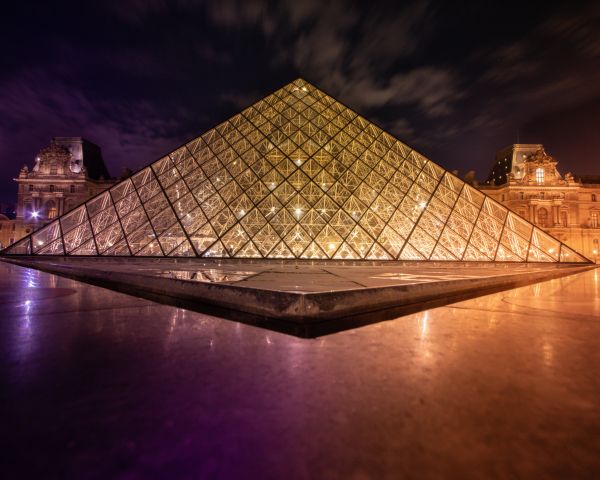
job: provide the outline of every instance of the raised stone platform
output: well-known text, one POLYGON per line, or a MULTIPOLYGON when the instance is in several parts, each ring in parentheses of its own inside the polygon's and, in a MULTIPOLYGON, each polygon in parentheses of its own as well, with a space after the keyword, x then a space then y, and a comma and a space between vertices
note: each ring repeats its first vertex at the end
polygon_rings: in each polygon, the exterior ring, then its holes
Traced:
POLYGON ((303 337, 314 337, 490 293, 584 271, 595 266, 576 264, 542 264, 418 262, 382 262, 231 260, 215 259, 131 258, 21 257, 6 260, 142 297, 218 315, 223 317, 303 337))

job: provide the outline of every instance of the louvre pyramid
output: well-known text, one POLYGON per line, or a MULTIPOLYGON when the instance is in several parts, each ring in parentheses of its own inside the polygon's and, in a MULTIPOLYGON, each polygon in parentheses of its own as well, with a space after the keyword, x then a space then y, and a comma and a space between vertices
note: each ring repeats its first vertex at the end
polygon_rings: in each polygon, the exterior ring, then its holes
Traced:
POLYGON ((163 256, 250 258, 491 261, 542 262, 588 262, 584 257, 453 175, 302 79, 298 79, 95 197, 5 250, 3 254, 42 255, 163 256))

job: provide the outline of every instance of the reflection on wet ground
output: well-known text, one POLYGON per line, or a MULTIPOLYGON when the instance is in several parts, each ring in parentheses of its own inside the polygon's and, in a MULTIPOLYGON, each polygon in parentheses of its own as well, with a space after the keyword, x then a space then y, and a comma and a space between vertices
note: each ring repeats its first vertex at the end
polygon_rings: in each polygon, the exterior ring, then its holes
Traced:
POLYGON ((0 365, 2 468, 3 478, 262 478, 266 479, 349 478, 559 478, 598 478, 600 442, 600 275, 595 270, 486 296, 315 339, 306 340, 130 296, 31 269, 0 263, 0 291, 4 292, 0 318, 0 365))
POLYGON ((256 274, 256 272, 236 271, 224 271, 215 269, 197 270, 157 270, 152 271, 152 270, 145 271, 144 273, 149 273, 157 276, 176 279, 211 283, 238 282, 256 274))

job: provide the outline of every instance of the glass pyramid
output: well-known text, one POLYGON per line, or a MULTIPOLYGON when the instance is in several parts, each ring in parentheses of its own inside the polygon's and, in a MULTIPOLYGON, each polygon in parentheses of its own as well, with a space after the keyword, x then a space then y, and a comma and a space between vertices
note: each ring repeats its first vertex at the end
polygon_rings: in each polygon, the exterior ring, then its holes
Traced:
POLYGON ((417 260, 546 262, 588 262, 587 259, 431 161, 302 79, 298 79, 126 179, 6 249, 4 255, 184 256, 231 258, 417 260))

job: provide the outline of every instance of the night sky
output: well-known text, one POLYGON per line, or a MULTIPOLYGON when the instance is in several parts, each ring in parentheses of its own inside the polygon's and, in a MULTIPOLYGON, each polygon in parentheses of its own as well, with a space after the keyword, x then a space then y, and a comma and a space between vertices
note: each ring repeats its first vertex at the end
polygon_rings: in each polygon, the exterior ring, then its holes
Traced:
POLYGON ((279 2, 164 0, 107 1, 99 2, 4 2, 0 44, 2 63, 0 71, 0 202, 16 199, 14 179, 23 164, 33 165, 35 154, 55 136, 82 136, 100 145, 111 174, 118 177, 124 167, 140 168, 297 77, 303 77, 451 171, 476 170, 478 179, 486 178, 497 150, 512 143, 544 143, 548 152, 558 158, 561 173, 600 174, 600 2, 558 4, 501 2, 494 8, 487 2, 426 2, 398 3, 289 0, 279 2))

